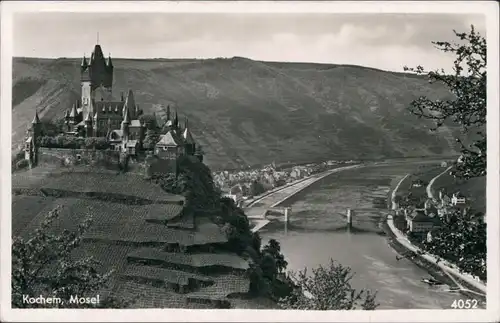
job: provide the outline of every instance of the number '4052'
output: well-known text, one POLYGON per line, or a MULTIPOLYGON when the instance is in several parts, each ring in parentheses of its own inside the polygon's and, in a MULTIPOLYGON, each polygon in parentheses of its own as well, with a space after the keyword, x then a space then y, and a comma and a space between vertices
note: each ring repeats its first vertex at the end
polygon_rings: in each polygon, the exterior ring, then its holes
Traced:
POLYGON ((478 307, 478 301, 474 299, 468 299, 466 300, 460 299, 456 300, 455 299, 451 305, 451 308, 458 309, 477 309, 478 307))

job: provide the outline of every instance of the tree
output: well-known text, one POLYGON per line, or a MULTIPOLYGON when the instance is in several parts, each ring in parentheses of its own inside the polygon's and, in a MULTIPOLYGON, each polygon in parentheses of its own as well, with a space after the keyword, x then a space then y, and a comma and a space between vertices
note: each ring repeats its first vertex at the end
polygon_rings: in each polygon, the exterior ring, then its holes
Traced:
POLYGON ((255 196, 261 194, 265 192, 265 189, 261 182, 255 180, 251 182, 249 192, 250 190, 250 195, 255 196))
POLYGON ((281 248, 280 243, 276 240, 271 238, 267 245, 265 245, 262 251, 263 254, 268 254, 274 259, 277 272, 277 273, 281 273, 285 271, 288 264, 288 263, 285 259, 283 254, 281 252, 281 248))
POLYGON ((144 148, 149 150, 154 148, 155 144, 157 143, 159 139, 159 135, 157 131, 154 129, 148 129, 146 132, 146 134, 144 139, 143 146, 144 148))
POLYGON ((486 255, 486 224, 481 213, 472 214, 455 210, 444 217, 442 225, 433 231, 431 240, 423 243, 425 250, 437 256, 452 262, 458 266, 460 270, 474 275, 478 277, 482 280, 486 280, 487 276, 486 255))
POLYGON ((139 119, 140 121, 145 123, 148 130, 156 130, 158 127, 157 121, 155 115, 145 114, 141 115, 140 114, 139 119))
POLYGON ((432 42, 439 50, 456 55, 452 74, 445 73, 444 69, 433 71, 425 71, 422 65, 412 69, 405 66, 405 70, 414 72, 421 75, 426 73, 430 83, 441 83, 449 89, 454 98, 447 100, 432 100, 426 97, 421 97, 413 101, 410 106, 410 111, 418 117, 432 120, 436 123, 434 130, 442 126, 449 120, 460 126, 463 133, 467 135, 472 144, 466 146, 460 138, 455 139, 460 143, 462 153, 461 162, 457 164, 453 174, 458 177, 466 179, 486 175, 486 82, 487 78, 486 71, 486 60, 487 50, 485 38, 475 31, 472 25, 469 33, 454 32, 460 43, 440 42, 432 42))
POLYGON ((307 268, 297 274, 291 272, 290 275, 297 286, 293 291, 291 295, 280 299, 279 304, 283 309, 318 310, 351 310, 356 309, 373 310, 380 305, 375 302, 376 294, 366 290, 357 291, 351 287, 350 282, 354 275, 349 267, 345 267, 332 260, 327 267, 320 266, 312 271, 312 275, 307 275, 307 268))
MULTIPOLYGON (((49 213, 38 228, 30 238, 26 239, 19 237, 14 237, 12 243, 12 274, 11 278, 12 290, 12 308, 41 307, 81 307, 86 306, 90 307, 93 305, 73 304, 66 302, 59 304, 29 304, 23 301, 23 295, 48 295, 60 298, 64 300, 69 300, 71 295, 95 295, 102 287, 108 283, 113 271, 100 273, 95 269, 99 263, 90 257, 77 259, 72 258, 73 253, 81 244, 83 235, 91 225, 91 217, 87 218, 81 223, 76 231, 72 232, 66 230, 59 234, 51 233, 52 223, 58 218, 60 209, 56 208, 49 213)), ((130 304, 128 300, 121 300, 112 295, 102 302, 98 307, 126 307, 130 304)))

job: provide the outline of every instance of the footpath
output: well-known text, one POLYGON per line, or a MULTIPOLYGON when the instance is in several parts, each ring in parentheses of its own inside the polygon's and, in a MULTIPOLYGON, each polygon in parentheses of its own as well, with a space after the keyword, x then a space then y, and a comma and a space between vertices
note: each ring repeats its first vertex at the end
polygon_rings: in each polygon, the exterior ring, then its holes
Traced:
POLYGON ((312 175, 292 183, 271 190, 247 202, 247 204, 244 208, 248 218, 255 224, 251 232, 255 232, 259 230, 269 223, 270 221, 264 218, 266 211, 270 208, 277 207, 285 202, 314 183, 330 175, 341 171, 363 167, 364 165, 357 164, 355 165, 346 166, 333 169, 317 174, 312 175))
MULTIPOLYGON (((437 267, 441 270, 459 287, 461 292, 470 293, 486 297, 486 285, 475 277, 469 274, 460 272, 457 266, 444 260, 438 258, 431 254, 425 253, 419 248, 411 243, 405 235, 400 230, 395 227, 393 216, 389 215, 387 218, 387 223, 389 228, 399 243, 409 251, 419 254, 422 259, 437 267)), ((408 174, 400 180, 394 189, 391 195, 392 209, 396 211, 397 207, 395 198, 401 184, 410 174, 408 174)), ((445 173, 446 171, 432 179, 427 188, 427 192, 432 194, 432 187, 430 187, 438 177, 445 173)))

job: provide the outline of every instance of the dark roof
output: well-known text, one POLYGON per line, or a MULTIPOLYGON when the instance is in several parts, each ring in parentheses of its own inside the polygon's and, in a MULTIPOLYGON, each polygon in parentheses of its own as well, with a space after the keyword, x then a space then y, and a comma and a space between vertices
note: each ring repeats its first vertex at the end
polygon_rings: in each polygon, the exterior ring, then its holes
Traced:
POLYGON ((410 215, 410 219, 415 222, 433 222, 434 220, 429 217, 426 215, 425 215, 424 211, 420 210, 416 210, 410 215))

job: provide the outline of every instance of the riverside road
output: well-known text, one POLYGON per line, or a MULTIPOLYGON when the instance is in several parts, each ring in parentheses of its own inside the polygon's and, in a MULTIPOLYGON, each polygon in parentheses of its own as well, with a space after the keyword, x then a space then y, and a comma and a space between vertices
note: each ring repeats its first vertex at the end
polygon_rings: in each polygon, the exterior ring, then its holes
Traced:
MULTIPOLYGON (((390 246, 380 227, 380 222, 388 211, 384 201, 388 196, 389 191, 405 174, 413 172, 421 165, 435 161, 409 161, 374 165, 335 173, 316 182, 280 206, 291 206, 294 212, 286 231, 284 222, 271 222, 259 231, 265 244, 271 237, 278 240, 289 263, 288 270, 297 271, 306 267, 310 269, 322 265, 327 265, 331 258, 351 268, 356 274, 351 282, 355 288, 367 288, 378 292, 377 300, 380 304, 379 309, 450 309, 454 300, 465 299, 463 295, 449 289, 446 285, 430 286, 420 281, 429 276, 426 270, 418 267, 408 259, 397 260, 397 253, 390 246), (355 216, 352 230, 347 229, 345 215, 347 208, 355 209, 355 216)), ((277 196, 275 203, 284 197, 277 196)))

